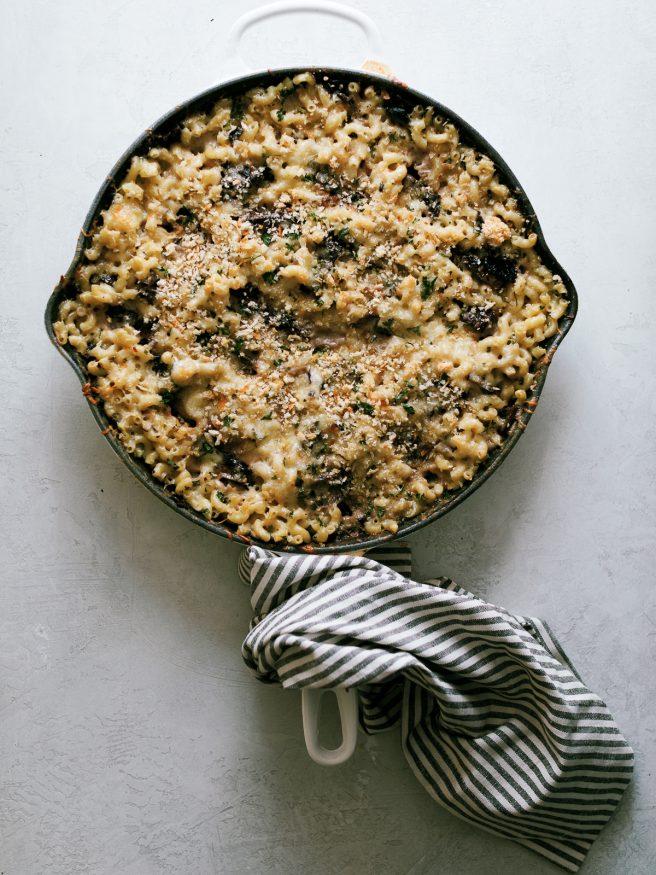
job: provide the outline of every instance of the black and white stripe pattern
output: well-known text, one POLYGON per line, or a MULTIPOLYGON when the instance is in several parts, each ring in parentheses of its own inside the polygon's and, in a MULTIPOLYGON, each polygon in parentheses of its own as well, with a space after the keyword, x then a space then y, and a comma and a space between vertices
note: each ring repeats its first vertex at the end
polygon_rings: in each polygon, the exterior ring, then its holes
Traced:
MULTIPOLYGON (((368 558, 373 559, 404 576, 409 578, 412 574, 412 556, 408 543, 404 541, 398 541, 372 550, 367 553, 368 558)), ((248 549, 242 549, 238 563, 238 574, 241 582, 247 586, 251 586, 251 573, 252 561, 248 549)))
MULTIPOLYGON (((251 546, 243 559, 250 568, 253 625, 243 645, 243 657, 258 679, 288 687, 359 687, 362 728, 369 733, 387 729, 400 721, 404 754, 418 779, 443 807, 477 826, 519 842, 570 871, 577 871, 592 843, 614 811, 631 777, 634 756, 602 700, 583 685, 547 626, 537 619, 518 617, 485 602, 447 580, 418 583, 366 556, 282 556, 251 546)), ((389 557, 405 571, 410 569, 410 548, 395 545, 389 557)))

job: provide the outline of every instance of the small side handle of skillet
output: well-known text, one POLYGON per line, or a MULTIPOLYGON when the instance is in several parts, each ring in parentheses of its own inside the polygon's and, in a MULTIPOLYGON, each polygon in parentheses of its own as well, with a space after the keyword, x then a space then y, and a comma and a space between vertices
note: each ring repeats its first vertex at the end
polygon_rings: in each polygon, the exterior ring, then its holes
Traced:
POLYGON ((358 723, 358 697, 356 689, 334 688, 308 688, 302 690, 302 717, 305 742, 308 753, 312 760, 320 765, 329 766, 339 765, 347 761, 354 753, 357 741, 358 723), (323 747, 319 741, 319 722, 322 696, 335 694, 340 717, 342 738, 340 746, 330 750, 323 747))
MULTIPOLYGON (((255 23, 274 17, 296 13, 318 12, 348 21, 360 28, 367 39, 368 51, 377 57, 381 54, 382 40, 378 25, 366 14, 360 10, 334 0, 278 0, 245 13, 234 22, 227 36, 225 60, 232 73, 241 75, 252 71, 240 55, 239 46, 244 33, 255 23)), ((371 62, 376 65, 376 69, 371 71, 384 75, 388 75, 386 66, 371 62)))

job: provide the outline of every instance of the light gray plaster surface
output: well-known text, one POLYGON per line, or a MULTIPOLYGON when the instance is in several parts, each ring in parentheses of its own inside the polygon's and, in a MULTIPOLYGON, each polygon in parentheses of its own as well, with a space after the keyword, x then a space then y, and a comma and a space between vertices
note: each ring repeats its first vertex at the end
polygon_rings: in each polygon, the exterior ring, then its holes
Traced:
MULTIPOLYGON (((257 684, 242 665, 239 648, 249 621, 248 594, 236 579, 237 548, 177 517, 133 480, 98 433, 73 373, 47 342, 41 316, 49 291, 69 262, 86 208, 116 157, 143 128, 178 101, 231 74, 225 51, 227 29, 238 15, 259 3, 70 0, 66 3, 8 0, 1 5, 0 362, 2 552, 0 598, 0 871, 7 875, 269 875, 554 873, 554 867, 517 846, 477 831, 439 810, 404 765, 397 734, 361 740, 351 763, 330 771, 313 765, 304 753, 297 694, 257 684)), ((355 5, 375 17, 383 34, 383 58, 401 78, 445 102, 480 129, 505 157, 532 197, 550 245, 578 286, 582 306, 574 328, 556 355, 535 419, 503 468, 462 507, 413 539, 420 574, 448 574, 495 603, 548 619, 586 681, 604 697, 637 752, 635 782, 585 865, 589 875, 645 875, 656 871, 655 473, 655 394, 656 258, 654 245, 656 177, 655 11, 650 0, 615 2, 361 2, 355 5)), ((368 51, 361 31, 335 20, 298 15, 253 28, 243 39, 243 55, 258 67, 313 61, 357 66, 368 51)))

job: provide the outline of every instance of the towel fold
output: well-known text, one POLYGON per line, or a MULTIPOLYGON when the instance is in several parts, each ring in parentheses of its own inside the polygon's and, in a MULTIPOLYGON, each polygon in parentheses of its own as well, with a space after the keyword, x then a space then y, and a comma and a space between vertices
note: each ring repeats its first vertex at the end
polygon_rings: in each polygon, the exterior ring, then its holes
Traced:
POLYGON ((361 727, 370 734, 400 724, 404 755, 419 781, 441 806, 478 827, 523 844, 567 870, 577 871, 596 837, 612 815, 631 777, 634 756, 603 701, 583 684, 546 624, 533 618, 515 616, 472 595, 446 579, 420 583, 410 579, 410 547, 393 544, 375 556, 282 556, 253 546, 244 551, 241 570, 249 572, 254 620, 243 646, 243 658, 258 679, 291 687, 358 687, 361 727))

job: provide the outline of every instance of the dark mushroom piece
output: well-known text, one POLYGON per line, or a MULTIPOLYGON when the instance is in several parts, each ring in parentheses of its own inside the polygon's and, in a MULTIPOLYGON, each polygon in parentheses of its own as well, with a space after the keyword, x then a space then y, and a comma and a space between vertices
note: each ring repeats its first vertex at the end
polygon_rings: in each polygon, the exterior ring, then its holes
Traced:
POLYGON ((289 311, 285 310, 275 311, 267 309, 266 320, 271 326, 284 333, 302 336, 302 330, 299 324, 293 317, 289 311))
POLYGON ((243 218, 248 221, 259 234, 267 234, 271 236, 277 233, 280 228, 284 228, 293 222, 293 218, 292 214, 280 210, 272 209, 265 205, 261 204, 243 214, 243 218))
POLYGON ((170 366, 165 364, 161 359, 160 355, 152 353, 153 357, 149 363, 151 368, 156 374, 161 375, 170 374, 170 366))
POLYGON ((138 291, 138 298, 149 304, 154 303, 157 291, 157 286, 158 278, 152 275, 146 280, 137 282, 136 287, 138 291))
POLYGON ((351 103, 351 97, 348 92, 348 83, 328 76, 323 76, 319 81, 319 83, 328 93, 332 95, 334 99, 347 103, 351 103))
POLYGON ((194 211, 186 205, 183 205, 177 210, 176 217, 179 222, 186 227, 198 224, 198 219, 194 211))
POLYGON ((505 438, 512 429, 515 423, 519 420, 521 409, 520 405, 514 404, 508 408, 500 418, 501 422, 497 430, 498 430, 499 435, 505 438))
POLYGON ((100 284, 100 283, 109 285, 113 287, 115 283, 118 278, 117 274, 104 273, 100 273, 93 276, 90 280, 90 284, 100 284))
POLYGON ((339 194, 342 189, 341 181, 329 165, 319 165, 316 171, 313 175, 313 181, 319 185, 330 194, 339 194))
POLYGON ((290 310, 284 309, 274 309, 266 300, 261 290, 253 284, 248 284, 241 289, 230 291, 230 308, 244 316, 253 316, 258 313, 264 320, 266 324, 284 333, 303 336, 304 332, 298 321, 294 318, 290 310))
POLYGON ((251 194, 267 182, 273 181, 274 175, 269 165, 258 166, 247 164, 242 165, 232 165, 226 168, 221 181, 222 189, 221 196, 222 200, 236 200, 243 201, 251 194))
POLYGON ((339 260, 343 258, 355 257, 357 253, 357 244, 350 237, 348 233, 343 233, 346 228, 338 232, 332 231, 328 232, 323 241, 315 247, 314 254, 318 261, 324 265, 333 265, 339 260))
POLYGON ((253 485, 253 475, 248 465, 232 452, 226 448, 221 448, 222 462, 219 476, 223 480, 243 486, 253 485))
POLYGON ((441 209, 441 196, 428 188, 424 188, 422 198, 426 205, 428 214, 432 218, 436 218, 439 216, 441 209))
POLYGON ((267 307, 261 291, 256 285, 249 283, 239 289, 230 290, 229 301, 229 309, 246 316, 253 315, 261 312, 267 307))
POLYGON ((243 132, 243 127, 240 120, 228 133, 228 141, 232 144, 235 140, 240 138, 243 132))
POLYGON ((481 391, 487 394, 499 394, 500 388, 488 382, 476 374, 470 374, 468 378, 469 381, 480 387, 481 391))
POLYGON ((152 335, 155 329, 156 322, 144 318, 139 312, 120 305, 111 305, 106 308, 105 313, 107 320, 114 326, 129 326, 134 328, 138 333, 141 340, 148 340, 152 335))
POLYGON ((248 373, 255 373, 255 363, 260 354, 260 348, 251 343, 247 343, 244 339, 238 338, 234 341, 232 351, 236 356, 242 367, 248 373))
POLYGON ((314 467, 305 471, 302 478, 303 488, 306 492, 315 497, 327 494, 343 494, 350 484, 352 477, 352 473, 346 466, 346 461, 339 456, 330 454, 323 457, 319 471, 314 467))
POLYGON ((462 322, 469 326, 475 331, 482 334, 490 332, 496 320, 496 316, 493 305, 487 304, 488 305, 466 307, 461 310, 460 318, 462 322))
POLYGON ((451 256, 452 260, 460 267, 464 268, 470 272, 474 278, 480 282, 488 285, 494 289, 499 290, 515 281, 517 274, 517 265, 514 260, 501 254, 491 247, 483 247, 479 249, 465 249, 456 246, 451 256))
POLYGON ((398 100, 392 103, 391 98, 384 102, 384 107, 391 120, 398 124, 407 125, 413 107, 406 104, 398 100))

